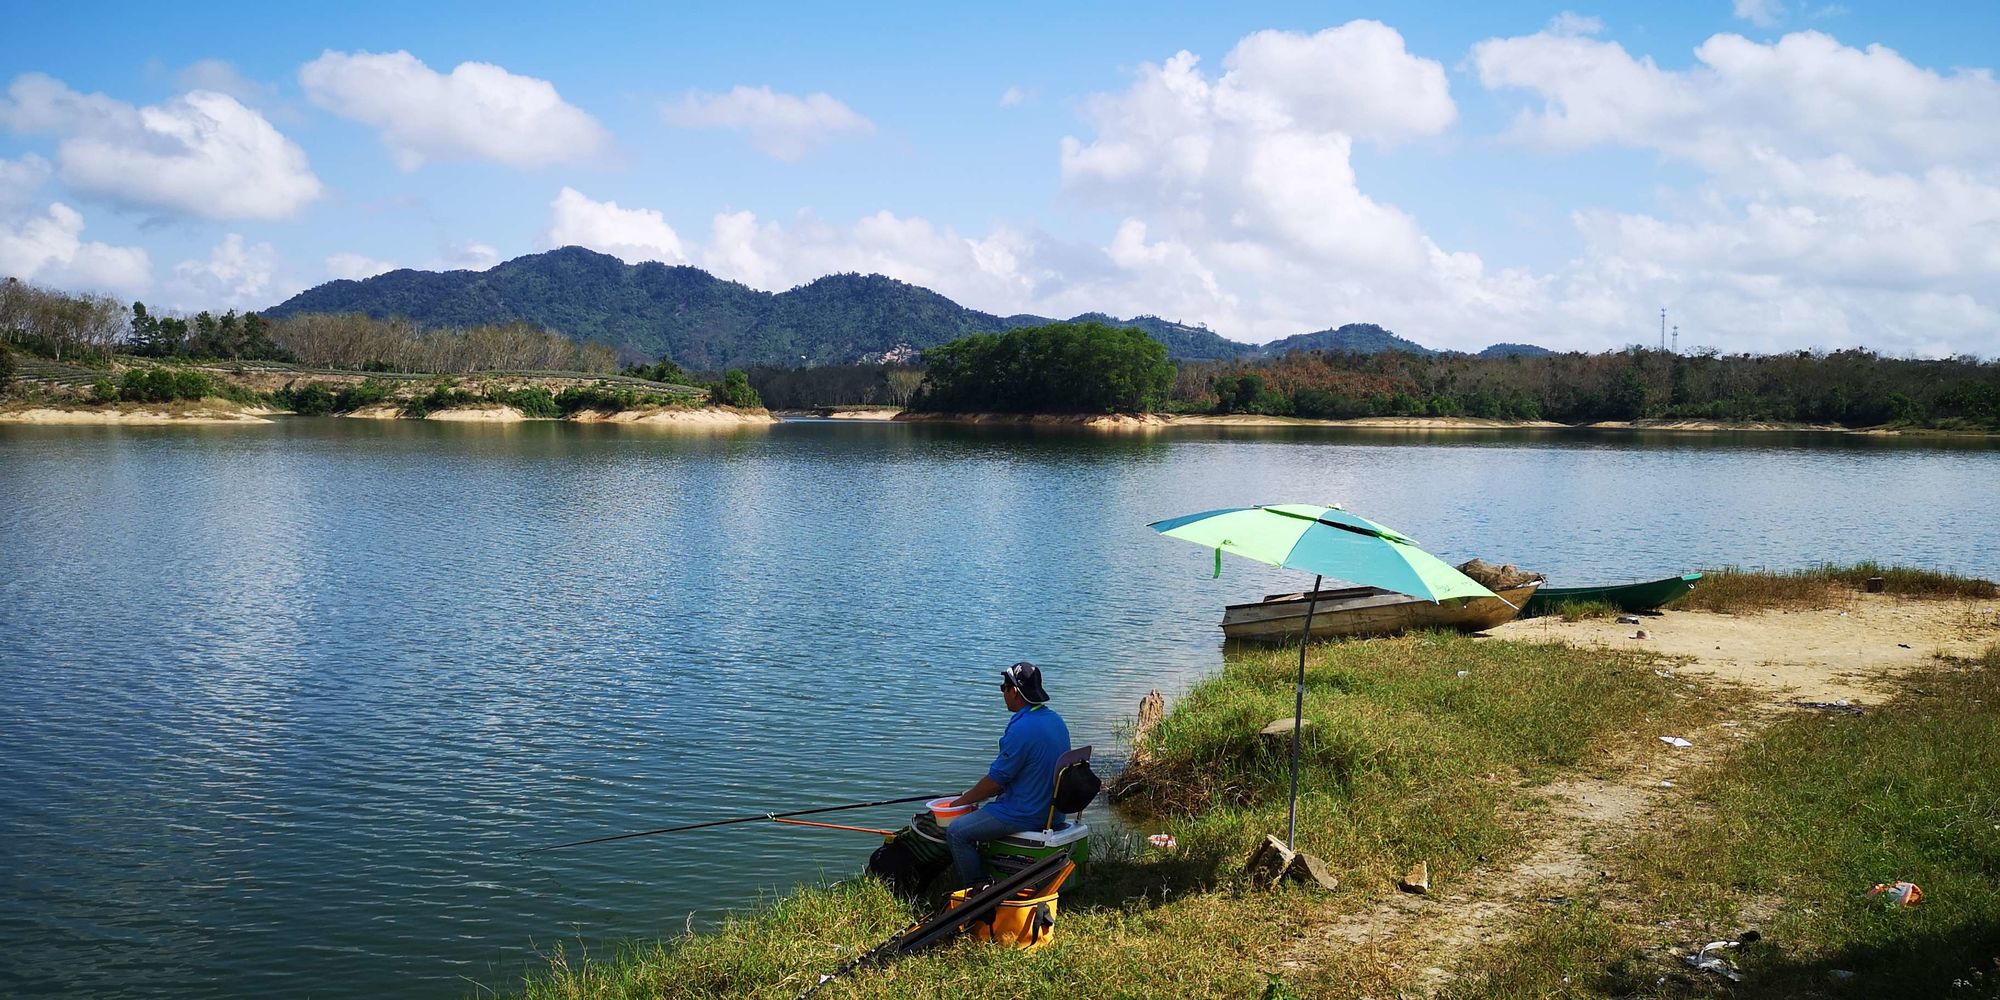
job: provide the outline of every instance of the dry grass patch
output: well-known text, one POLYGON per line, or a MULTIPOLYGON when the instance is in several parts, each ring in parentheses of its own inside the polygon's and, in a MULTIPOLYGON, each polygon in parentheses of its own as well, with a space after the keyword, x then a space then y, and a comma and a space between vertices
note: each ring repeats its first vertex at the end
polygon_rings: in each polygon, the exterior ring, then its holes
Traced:
POLYGON ((1845 607, 1869 579, 1879 577, 1884 581, 1884 594, 1927 599, 1989 599, 2000 595, 2000 589, 1991 581, 1931 570, 1865 562, 1849 565, 1824 565, 1792 571, 1745 570, 1733 567, 1708 570, 1692 592, 1674 604, 1677 609, 1741 614, 1766 610, 1808 610, 1845 607))

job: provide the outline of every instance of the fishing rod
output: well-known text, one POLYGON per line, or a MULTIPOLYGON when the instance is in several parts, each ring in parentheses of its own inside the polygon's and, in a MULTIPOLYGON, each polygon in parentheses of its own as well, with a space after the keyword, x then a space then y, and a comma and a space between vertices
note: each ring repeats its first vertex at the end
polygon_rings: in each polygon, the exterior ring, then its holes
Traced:
POLYGON ((682 832, 726 825, 763 821, 780 821, 793 817, 931 800, 938 797, 934 795, 920 795, 878 801, 812 808, 780 813, 766 813, 607 836, 527 849, 517 852, 523 855, 662 834, 682 832))

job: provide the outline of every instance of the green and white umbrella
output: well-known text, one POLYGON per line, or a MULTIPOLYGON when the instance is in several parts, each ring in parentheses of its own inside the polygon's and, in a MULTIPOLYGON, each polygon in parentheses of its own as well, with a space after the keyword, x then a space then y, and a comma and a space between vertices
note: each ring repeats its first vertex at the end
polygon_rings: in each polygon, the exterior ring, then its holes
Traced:
POLYGON ((1219 509, 1155 522, 1149 525, 1155 532, 1215 549, 1215 574, 1220 574, 1223 551, 1277 566, 1316 574, 1301 636, 1292 738, 1287 847, 1295 847, 1299 746, 1303 706, 1306 647, 1322 579, 1332 577, 1436 602, 1458 598, 1497 597, 1493 592, 1422 549, 1408 536, 1334 505, 1280 504, 1219 509))

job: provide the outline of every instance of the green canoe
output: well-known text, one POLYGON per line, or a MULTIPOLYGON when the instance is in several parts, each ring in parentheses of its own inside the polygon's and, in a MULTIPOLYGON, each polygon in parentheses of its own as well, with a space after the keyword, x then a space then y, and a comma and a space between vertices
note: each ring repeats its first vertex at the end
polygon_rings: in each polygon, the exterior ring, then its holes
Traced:
POLYGON ((1560 605, 1571 603, 1601 603, 1614 605, 1623 611, 1632 612, 1653 610, 1678 598, 1692 590, 1702 574, 1697 571, 1659 580, 1621 585, 1576 587, 1545 587, 1537 591, 1522 610, 1522 617, 1550 614, 1560 605))

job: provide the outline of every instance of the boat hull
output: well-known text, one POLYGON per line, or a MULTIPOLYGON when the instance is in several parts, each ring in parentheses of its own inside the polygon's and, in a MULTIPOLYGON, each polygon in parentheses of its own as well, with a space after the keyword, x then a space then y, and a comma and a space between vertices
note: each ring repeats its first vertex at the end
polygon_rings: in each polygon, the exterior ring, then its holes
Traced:
MULTIPOLYGON (((1455 629, 1474 633, 1514 619, 1539 587, 1537 582, 1500 590, 1496 598, 1456 598, 1437 603, 1375 588, 1357 588, 1319 592, 1312 617, 1311 632, 1313 638, 1392 635, 1418 629, 1455 629)), ((1281 595, 1258 602, 1227 606, 1222 627, 1226 639, 1233 641, 1268 642, 1297 641, 1305 625, 1309 594, 1281 595)))
POLYGON ((1690 592, 1702 576, 1698 571, 1658 580, 1629 584, 1593 587, 1542 588, 1528 603, 1522 612, 1526 617, 1552 613, 1564 604, 1589 603, 1611 604, 1623 611, 1634 612, 1654 610, 1690 592))

